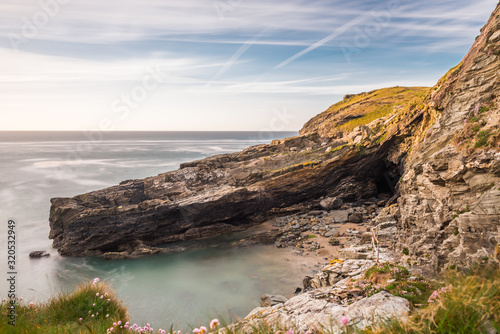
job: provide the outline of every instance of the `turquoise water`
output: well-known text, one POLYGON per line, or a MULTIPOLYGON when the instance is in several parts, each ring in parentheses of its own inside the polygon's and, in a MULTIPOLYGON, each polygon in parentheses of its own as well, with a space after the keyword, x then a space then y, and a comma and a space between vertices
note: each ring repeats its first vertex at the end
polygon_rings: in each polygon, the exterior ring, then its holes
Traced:
MULTIPOLYGON (((0 133, 0 183, 1 233, 0 248, 6 251, 7 219, 15 219, 17 230, 17 295, 29 301, 42 301, 61 291, 70 291, 75 285, 95 277, 109 281, 112 287, 128 307, 134 322, 143 323, 148 322, 157 327, 169 327, 172 323, 184 328, 189 325, 197 325, 199 320, 205 323, 217 313, 227 315, 229 311, 238 316, 245 316, 251 308, 258 306, 261 293, 277 293, 290 295, 294 286, 300 286, 302 273, 300 268, 293 268, 286 259, 291 253, 271 247, 237 249, 229 246, 235 236, 178 245, 190 250, 184 252, 164 254, 131 260, 109 261, 93 258, 65 258, 58 255, 47 236, 49 232, 48 219, 51 197, 71 196, 116 184, 125 179, 142 178, 178 168, 180 163, 202 158, 210 155, 237 151, 249 146, 268 142, 272 139, 296 135, 296 133, 163 133, 159 132, 107 133, 93 141, 81 133, 0 133), (48 258, 30 260, 27 255, 34 250, 47 250, 52 255, 48 258)), ((0 296, 7 296, 7 283, 2 278, 0 285, 0 296)), ((7 272, 7 256, 0 264, 3 272, 7 272)))

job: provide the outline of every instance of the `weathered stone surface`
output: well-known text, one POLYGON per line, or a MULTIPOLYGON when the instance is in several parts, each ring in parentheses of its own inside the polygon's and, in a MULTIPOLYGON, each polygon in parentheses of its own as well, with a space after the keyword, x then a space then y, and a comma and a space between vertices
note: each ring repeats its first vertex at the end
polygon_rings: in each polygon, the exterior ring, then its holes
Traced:
POLYGON ((282 324, 295 324, 302 333, 308 330, 331 328, 340 331, 341 325, 339 321, 344 315, 351 319, 349 323, 361 329, 375 323, 381 319, 391 317, 398 318, 403 320, 410 312, 410 305, 409 301, 403 298, 394 296, 384 291, 378 293, 368 298, 362 299, 349 305, 341 305, 337 303, 332 303, 327 299, 323 299, 325 295, 319 291, 304 293, 293 297, 283 304, 276 305, 272 307, 262 307, 254 309, 245 319, 244 323, 239 325, 240 328, 250 327, 252 323, 263 321, 270 323, 280 322, 282 324))
POLYGON ((325 237, 335 237, 339 235, 339 232, 337 228, 333 227, 332 226, 329 231, 325 233, 325 237))
POLYGON ((143 256, 162 253, 163 249, 155 247, 148 246, 141 243, 124 251, 111 252, 107 252, 101 255, 104 258, 110 260, 124 259, 131 258, 138 258, 143 256))
MULTIPOLYGON (((357 148, 353 147, 334 152, 326 152, 326 147, 321 145, 325 139, 314 134, 277 141, 274 145, 262 145, 251 147, 241 152, 216 156, 181 165, 179 170, 140 180, 127 180, 116 186, 69 198, 53 198, 50 214, 50 237, 53 241, 53 245, 62 255, 85 256, 127 250, 140 242, 150 245, 190 239, 196 239, 229 233, 273 217, 290 213, 305 212, 318 205, 321 197, 328 195, 342 199, 353 200, 373 196, 376 192, 375 180, 385 167, 382 159, 383 153, 374 151, 360 155, 357 148), (314 147, 313 155, 305 155, 301 150, 307 147, 314 147), (290 153, 290 147, 299 147, 298 153, 290 153), (309 163, 315 155, 319 157, 315 163, 309 163)), ((347 219, 346 214, 340 213, 340 221, 347 219)))
POLYGON ((350 259, 324 267, 321 272, 312 276, 306 276, 303 282, 304 288, 305 289, 311 288, 316 289, 323 287, 333 286, 333 285, 342 280, 349 277, 354 277, 359 275, 376 264, 375 261, 360 259, 350 259))
POLYGON ((348 221, 352 223, 359 224, 363 222, 363 215, 359 213, 353 213, 348 216, 348 221))
POLYGON ((347 210, 333 210, 335 211, 331 211, 330 214, 332 218, 333 222, 338 223, 344 223, 348 221, 348 217, 349 213, 347 210))
POLYGON ((409 248, 411 259, 431 272, 450 265, 467 266, 484 257, 493 258, 495 247, 500 244, 500 176, 498 169, 500 162, 500 143, 494 136, 500 126, 500 98, 496 92, 500 91, 500 56, 493 54, 500 49, 499 42, 495 36, 500 32, 500 7, 497 7, 486 26, 459 67, 442 80, 431 97, 431 104, 436 108, 435 122, 423 135, 423 140, 416 145, 413 153, 405 165, 406 170, 400 183, 401 196, 399 200, 399 248, 409 248), (475 125, 484 134, 490 133, 489 141, 480 143, 468 127, 478 117, 482 117, 482 122, 475 125), (453 138, 465 138, 471 138, 467 143, 458 142, 453 138))
POLYGON ((266 294, 262 295, 260 299, 261 299, 260 303, 261 307, 267 307, 285 303, 288 299, 285 297, 281 295, 273 295, 266 294))
POLYGON ((344 204, 342 200, 340 198, 334 197, 328 197, 320 202, 321 207, 325 209, 326 210, 335 210, 340 209, 343 204, 344 204))
POLYGON ((281 233, 279 230, 273 230, 257 234, 251 237, 238 241, 236 244, 239 247, 248 247, 256 245, 265 245, 274 244, 281 233))

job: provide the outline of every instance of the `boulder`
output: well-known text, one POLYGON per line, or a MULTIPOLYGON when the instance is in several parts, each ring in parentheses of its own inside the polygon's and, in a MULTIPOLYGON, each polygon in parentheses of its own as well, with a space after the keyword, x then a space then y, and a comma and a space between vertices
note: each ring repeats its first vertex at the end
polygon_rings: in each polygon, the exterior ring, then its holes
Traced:
POLYGON ((348 210, 335 210, 330 212, 330 216, 332 217, 332 221, 336 223, 344 223, 348 221, 348 210))
POLYGON ((339 232, 337 228, 333 227, 332 226, 329 231, 325 233, 325 237, 329 238, 331 237, 335 237, 339 236, 339 232))
POLYGON ((348 219, 349 222, 357 224, 363 223, 363 215, 359 213, 351 213, 353 214, 349 214, 348 219))
POLYGON ((334 197, 328 197, 321 201, 320 204, 321 207, 326 210, 336 210, 341 208, 344 203, 340 198, 334 197))

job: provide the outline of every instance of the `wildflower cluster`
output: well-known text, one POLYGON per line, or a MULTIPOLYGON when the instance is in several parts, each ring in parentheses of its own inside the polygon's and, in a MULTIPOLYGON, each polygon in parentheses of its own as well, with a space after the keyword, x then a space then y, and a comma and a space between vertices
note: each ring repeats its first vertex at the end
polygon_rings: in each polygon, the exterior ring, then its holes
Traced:
MULTIPOLYGON (((124 323, 124 324, 120 321, 113 323, 113 326, 107 329, 107 334, 112 333, 116 329, 120 328, 118 329, 124 330, 129 332, 146 333, 152 333, 167 334, 166 330, 161 329, 161 328, 156 331, 155 330, 148 322, 144 327, 142 327, 136 324, 130 325, 129 321, 124 323)), ((173 332, 176 334, 181 334, 180 330, 179 332, 173 332)))
POLYGON ((434 291, 428 299, 428 303, 433 303, 437 300, 441 298, 441 295, 445 294, 452 291, 452 285, 450 284, 449 286, 440 288, 440 289, 434 291))
MULTIPOLYGON (((106 292, 102 294, 100 292, 96 292, 95 297, 91 306, 85 318, 96 318, 100 316, 102 318, 108 318, 109 316, 111 299, 108 293, 106 292)), ((99 278, 95 278, 92 282, 92 285, 97 285, 99 281, 99 278)), ((80 322, 84 321, 84 317, 80 317, 79 320, 80 322)))
MULTIPOLYGON (((209 326, 212 331, 217 332, 218 332, 220 324, 220 323, 218 319, 213 319, 210 323, 210 325, 209 326)), ((193 331, 194 334, 206 334, 208 331, 207 327, 203 326, 198 327, 200 328, 195 328, 193 331)), ((177 333, 180 334, 182 333, 177 333)))

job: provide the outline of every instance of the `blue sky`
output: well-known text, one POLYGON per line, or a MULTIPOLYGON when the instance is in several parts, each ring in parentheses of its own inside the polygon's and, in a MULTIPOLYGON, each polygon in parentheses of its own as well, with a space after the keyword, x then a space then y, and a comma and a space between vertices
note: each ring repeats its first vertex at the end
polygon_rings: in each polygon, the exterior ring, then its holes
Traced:
POLYGON ((309 119, 340 99, 343 95, 396 85, 432 85, 451 67, 457 64, 466 53, 496 5, 497 0, 424 0, 418 1, 396 0, 325 1, 231 0, 2 0, 0 4, 0 109, 2 113, 1 130, 250 130, 261 131, 297 130, 309 119))

